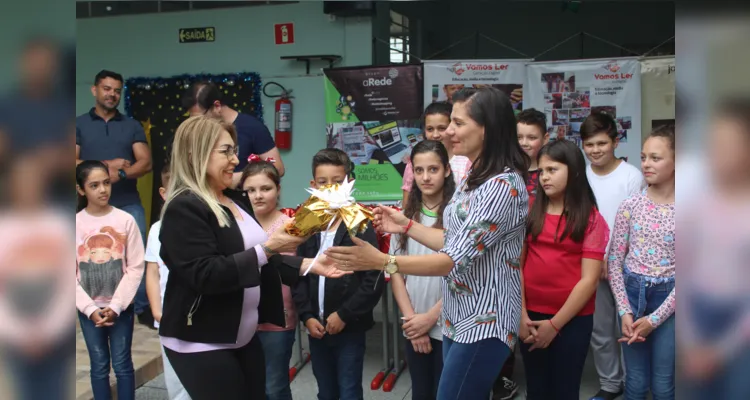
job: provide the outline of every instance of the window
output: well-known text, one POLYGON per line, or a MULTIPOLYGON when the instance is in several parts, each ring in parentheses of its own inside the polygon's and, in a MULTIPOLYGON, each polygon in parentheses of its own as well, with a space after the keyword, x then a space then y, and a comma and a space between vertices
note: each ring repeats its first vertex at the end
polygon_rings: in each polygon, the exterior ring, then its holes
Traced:
POLYGON ((408 36, 406 37, 390 37, 390 63, 409 63, 409 49, 408 36))
POLYGON ((390 52, 390 63, 409 63, 410 60, 409 55, 410 50, 409 41, 409 19, 405 16, 391 10, 390 13, 391 22, 390 27, 390 38, 389 42, 390 52))

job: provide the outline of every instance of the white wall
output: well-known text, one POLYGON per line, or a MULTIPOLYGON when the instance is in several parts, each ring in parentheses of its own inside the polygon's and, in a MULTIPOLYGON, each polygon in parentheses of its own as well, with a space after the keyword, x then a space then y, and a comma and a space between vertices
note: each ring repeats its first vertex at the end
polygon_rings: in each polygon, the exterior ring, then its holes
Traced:
MULTIPOLYGON (((95 74, 102 69, 111 69, 129 77, 165 77, 188 73, 227 73, 248 71, 259 73, 264 83, 273 80, 294 91, 294 125, 292 151, 281 153, 288 172, 284 179, 282 202, 285 206, 293 206, 305 199, 307 194, 304 190, 311 178, 310 163, 313 154, 325 146, 325 123, 323 78, 319 76, 305 76, 304 63, 280 60, 281 56, 294 55, 333 54, 342 56, 344 60, 338 66, 370 65, 372 55, 372 30, 370 18, 338 18, 333 22, 324 14, 322 2, 303 2, 296 4, 244 7, 240 8, 96 18, 77 20, 77 76, 76 109, 79 114, 88 111, 93 104, 90 89, 95 74), (178 29, 211 26, 216 27, 216 41, 211 43, 178 44, 178 29), (274 23, 294 22, 295 44, 274 45, 274 23)), ((275 99, 263 98, 265 124, 273 130, 273 109, 275 99)), ((324 62, 313 62, 311 73, 315 74, 328 65, 324 62)))

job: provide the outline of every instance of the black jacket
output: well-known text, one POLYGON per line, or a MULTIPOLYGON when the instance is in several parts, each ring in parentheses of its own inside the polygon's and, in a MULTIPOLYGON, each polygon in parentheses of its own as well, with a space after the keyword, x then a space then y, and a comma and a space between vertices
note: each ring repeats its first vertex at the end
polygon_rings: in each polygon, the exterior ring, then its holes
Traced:
MULTIPOLYGON (((373 309, 379 301, 384 287, 384 274, 380 271, 363 271, 348 275, 335 279, 326 278, 325 283, 324 312, 323 325, 330 314, 337 312, 342 321, 346 323, 344 331, 364 331, 369 329, 374 325, 373 314, 373 309)), ((308 274, 306 277, 302 277, 292 290, 294 302, 300 319, 303 323, 312 318, 319 319, 319 298, 318 293, 319 279, 317 275, 308 274)), ((297 255, 308 258, 315 257, 321 244, 321 234, 316 234, 300 246, 297 251, 297 255)), ((334 246, 353 246, 354 244, 348 234, 345 225, 341 224, 336 232, 333 243, 334 246)), ((377 247, 377 238, 372 226, 368 225, 367 230, 358 237, 377 247)))
MULTIPOLYGON (((172 199, 164 215, 160 234, 161 248, 160 255, 170 272, 166 287, 163 310, 163 317, 160 324, 160 335, 193 342, 229 344, 236 343, 242 308, 245 288, 260 286, 262 295, 259 306, 259 323, 269 322, 282 327, 286 324, 281 284, 294 285, 299 277, 302 258, 276 255, 270 258, 268 264, 259 269, 256 249, 245 250, 242 234, 230 210, 224 207, 230 218, 231 224, 228 228, 220 228, 216 216, 200 198, 191 193, 183 193, 172 199), (188 321, 188 315, 192 309, 192 325, 188 321)), ((251 206, 244 192, 226 191, 226 195, 254 218, 251 206)))

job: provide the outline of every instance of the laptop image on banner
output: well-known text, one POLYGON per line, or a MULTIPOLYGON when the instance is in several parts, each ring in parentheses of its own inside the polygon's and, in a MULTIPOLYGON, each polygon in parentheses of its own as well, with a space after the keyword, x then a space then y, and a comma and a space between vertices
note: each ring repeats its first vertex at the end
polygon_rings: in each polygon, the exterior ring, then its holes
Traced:
POLYGON ((383 151, 394 165, 400 163, 405 151, 410 147, 402 142, 402 136, 396 121, 394 121, 369 129, 369 132, 383 151))

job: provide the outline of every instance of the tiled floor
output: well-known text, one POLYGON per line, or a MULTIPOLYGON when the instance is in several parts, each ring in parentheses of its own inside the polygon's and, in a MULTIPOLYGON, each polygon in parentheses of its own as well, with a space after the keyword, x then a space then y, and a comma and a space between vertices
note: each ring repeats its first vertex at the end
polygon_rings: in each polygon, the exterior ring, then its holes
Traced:
MULTIPOLYGON (((168 399, 161 372, 163 368, 158 337, 155 331, 136 323, 132 351, 136 375, 137 399, 142 400, 164 400, 168 399)), ((380 390, 370 390, 370 382, 383 367, 383 357, 382 353, 383 343, 382 324, 378 323, 367 335, 367 350, 364 369, 363 383, 366 400, 393 400, 410 399, 411 384, 408 370, 404 370, 390 393, 380 390)), ((76 323, 77 344, 76 365, 76 400, 92 400, 89 376, 89 356, 79 327, 76 323)), ((314 400, 317 396, 317 388, 311 367, 308 363, 299 373, 292 383, 293 396, 297 400, 314 400)), ((598 384, 591 356, 589 355, 581 391, 581 399, 587 399, 598 390, 598 384)), ((519 384, 523 385, 524 379, 520 354, 517 358, 516 377, 519 384)), ((375 309, 376 319, 380 321, 380 306, 375 309)), ((302 337, 303 348, 307 348, 307 337, 302 337)), ((111 376, 113 387, 115 382, 114 372, 111 376)), ((516 399, 525 399, 522 393, 516 399)), ((392 332, 388 332, 388 338, 392 337, 392 332)), ((297 360, 295 354, 292 364, 297 360)))
MULTIPOLYGON (((405 400, 411 398, 410 393, 411 384, 408 370, 405 370, 390 393, 386 393, 381 390, 373 391, 369 388, 372 379, 380 370, 382 366, 382 340, 381 327, 379 323, 373 330, 368 333, 367 354, 365 362, 363 383, 365 400, 405 400)), ((317 395, 317 389, 310 365, 308 364, 300 372, 291 384, 294 400, 315 400, 317 395)), ((136 400, 168 400, 162 374, 137 390, 136 400)), ((598 384, 591 357, 589 357, 581 393, 581 399, 589 399, 598 389, 598 384)), ((519 355, 516 369, 518 382, 523 384, 524 379, 519 355)), ((524 400, 525 396, 521 393, 515 399, 524 400)), ((306 344, 306 339, 303 339, 303 344, 306 344)))

